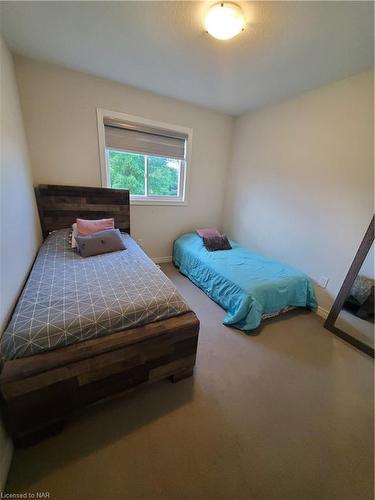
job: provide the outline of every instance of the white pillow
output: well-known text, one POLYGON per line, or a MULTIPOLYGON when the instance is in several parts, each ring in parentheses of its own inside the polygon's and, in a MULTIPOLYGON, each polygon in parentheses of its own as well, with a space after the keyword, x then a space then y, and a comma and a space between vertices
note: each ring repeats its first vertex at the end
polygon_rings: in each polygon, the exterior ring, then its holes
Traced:
POLYGON ((72 231, 71 244, 71 248, 75 248, 77 247, 77 243, 75 237, 76 236, 78 235, 77 224, 78 223, 74 223, 72 226, 72 231))

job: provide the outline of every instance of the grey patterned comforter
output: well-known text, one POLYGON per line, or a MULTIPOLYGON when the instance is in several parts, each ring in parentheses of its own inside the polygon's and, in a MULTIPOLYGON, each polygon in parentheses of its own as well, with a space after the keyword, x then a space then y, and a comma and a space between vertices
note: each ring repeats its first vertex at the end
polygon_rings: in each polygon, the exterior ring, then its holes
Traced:
POLYGON ((85 258, 78 255, 70 246, 70 229, 63 229, 50 234, 42 246, 9 325, 3 334, 0 343, 0 352, 3 359, 12 359, 27 356, 141 325, 182 314, 190 310, 187 304, 167 277, 145 254, 129 235, 122 234, 127 250, 85 258))

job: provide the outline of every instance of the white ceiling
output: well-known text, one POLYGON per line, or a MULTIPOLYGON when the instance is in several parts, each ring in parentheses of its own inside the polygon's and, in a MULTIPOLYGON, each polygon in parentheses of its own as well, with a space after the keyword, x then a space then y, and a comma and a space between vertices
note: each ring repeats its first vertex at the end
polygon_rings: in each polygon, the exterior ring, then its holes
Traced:
POLYGON ((374 3, 370 2, 345 1, 329 2, 238 2, 245 12, 248 24, 246 30, 236 38, 225 42, 216 40, 204 32, 202 22, 205 11, 211 3, 189 1, 145 2, 141 1, 123 2, 1 2, 0 6, 2 34, 10 48, 17 52, 155 92, 232 114, 240 114, 365 70, 373 66, 374 3))

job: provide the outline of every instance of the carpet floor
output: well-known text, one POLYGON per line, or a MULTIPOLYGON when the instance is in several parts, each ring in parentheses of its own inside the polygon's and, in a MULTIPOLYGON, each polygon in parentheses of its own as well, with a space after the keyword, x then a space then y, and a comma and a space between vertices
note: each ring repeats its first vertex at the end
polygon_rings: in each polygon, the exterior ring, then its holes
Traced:
POLYGON ((68 424, 62 433, 31 448, 16 451, 8 478, 7 492, 49 492, 51 499, 88 500, 314 500, 369 500, 373 498, 373 363, 371 359, 335 337, 324 329, 320 317, 304 311, 288 313, 282 317, 266 321, 255 337, 221 325, 225 312, 169 264, 163 267, 202 321, 195 376, 175 384, 164 381, 91 409, 68 424))

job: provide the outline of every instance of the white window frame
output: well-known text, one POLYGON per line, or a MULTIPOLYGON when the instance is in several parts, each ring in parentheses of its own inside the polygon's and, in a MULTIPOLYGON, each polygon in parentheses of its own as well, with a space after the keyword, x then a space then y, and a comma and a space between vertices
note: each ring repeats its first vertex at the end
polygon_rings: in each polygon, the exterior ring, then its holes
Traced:
POLYGON ((130 203, 133 205, 169 205, 184 206, 188 205, 188 197, 189 177, 191 165, 192 129, 190 128, 170 124, 128 114, 97 108, 97 120, 99 149, 100 167, 101 181, 102 187, 110 188, 110 176, 107 159, 105 139, 105 134, 104 119, 122 120, 137 125, 158 128, 168 131, 181 133, 187 135, 186 146, 186 156, 185 161, 181 161, 180 173, 181 179, 180 184, 181 196, 177 199, 176 197, 158 196, 150 196, 130 195, 130 203))

